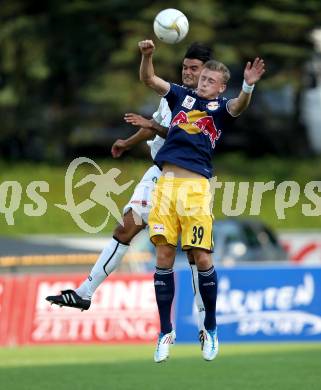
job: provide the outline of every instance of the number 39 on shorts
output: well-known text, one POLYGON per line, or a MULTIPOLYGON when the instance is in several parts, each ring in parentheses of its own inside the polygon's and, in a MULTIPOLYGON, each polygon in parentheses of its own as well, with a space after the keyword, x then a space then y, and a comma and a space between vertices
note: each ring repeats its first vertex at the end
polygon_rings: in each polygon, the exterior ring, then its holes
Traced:
POLYGON ((192 229, 192 238, 191 242, 194 246, 196 244, 200 245, 202 242, 204 234, 204 230, 203 226, 193 226, 192 229))

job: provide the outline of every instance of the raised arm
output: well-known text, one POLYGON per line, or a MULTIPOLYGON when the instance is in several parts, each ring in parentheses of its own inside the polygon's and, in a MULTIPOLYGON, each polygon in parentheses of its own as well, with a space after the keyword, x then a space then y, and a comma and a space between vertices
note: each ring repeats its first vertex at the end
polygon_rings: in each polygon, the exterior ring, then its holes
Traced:
POLYGON ((247 62, 244 72, 244 79, 242 89, 238 97, 234 99, 231 99, 228 103, 228 108, 230 112, 233 116, 237 116, 241 114, 248 106, 250 102, 255 83, 260 80, 265 71, 265 65, 263 59, 256 57, 253 63, 247 62))
POLYGON ((166 81, 155 75, 154 70, 152 58, 153 52, 156 49, 152 40, 139 41, 138 45, 142 55, 140 69, 140 80, 147 86, 156 91, 159 95, 163 96, 168 92, 170 88, 170 84, 166 81))

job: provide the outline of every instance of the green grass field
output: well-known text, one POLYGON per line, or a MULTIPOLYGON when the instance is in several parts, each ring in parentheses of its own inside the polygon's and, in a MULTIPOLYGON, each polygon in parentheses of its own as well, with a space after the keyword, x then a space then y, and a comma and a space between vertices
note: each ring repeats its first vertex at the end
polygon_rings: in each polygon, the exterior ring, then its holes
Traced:
POLYGON ((290 390, 297 389, 308 390, 321 389, 321 343, 316 344, 269 344, 221 345, 220 355, 214 362, 206 362, 202 359, 198 345, 177 345, 173 347, 170 360, 166 363, 156 364, 152 361, 153 346, 69 346, 6 348, 0 349, 0 382, 2 390, 137 390, 159 390, 163 389, 188 390, 218 389, 223 390, 290 390))
MULTIPOLYGON (((223 183, 222 189, 217 189, 215 194, 214 211, 216 218, 225 217, 222 209, 223 189, 226 182, 235 182, 233 208, 235 205, 239 182, 250 182, 249 195, 247 199, 246 208, 242 216, 250 216, 250 211, 253 181, 266 182, 275 181, 275 186, 284 181, 296 181, 300 187, 299 197, 297 203, 285 210, 285 219, 279 219, 275 209, 275 191, 268 191, 264 194, 259 218, 276 229, 321 229, 321 222, 320 215, 312 216, 305 216, 302 212, 302 204, 312 204, 306 197, 304 192, 305 186, 309 181, 321 181, 321 158, 295 160, 270 157, 255 160, 246 158, 237 154, 227 154, 214 160, 214 168, 219 182, 223 183)), ((68 213, 56 207, 55 204, 65 204, 65 175, 69 162, 59 166, 52 166, 47 163, 36 164, 32 163, 11 163, 0 161, 0 184, 9 181, 15 181, 21 184, 21 200, 13 214, 14 224, 10 225, 6 222, 3 212, 0 211, 0 230, 2 235, 35 234, 84 234, 68 213), (26 194, 27 186, 32 181, 46 181, 49 185, 49 192, 41 194, 45 199, 47 206, 46 213, 41 216, 26 216, 25 211, 25 204, 35 205, 26 194)), ((134 184, 123 193, 114 199, 121 210, 131 197, 134 187, 139 181, 144 173, 151 165, 151 160, 136 160, 129 157, 117 160, 109 159, 96 161, 104 173, 114 167, 119 169, 122 173, 117 179, 120 185, 134 179, 134 184)), ((99 226, 106 219, 106 210, 101 206, 97 205, 82 215, 91 226, 99 226)), ((89 197, 93 185, 89 183, 74 191, 75 200, 77 204, 89 197)), ((75 179, 80 180, 89 173, 97 173, 94 168, 87 165, 80 166, 75 179)), ((116 220, 112 216, 102 234, 111 233, 115 226, 116 220)), ((10 202, 11 191, 7 196, 7 208, 10 202)), ((316 190, 315 195, 316 200, 320 196, 316 190)))

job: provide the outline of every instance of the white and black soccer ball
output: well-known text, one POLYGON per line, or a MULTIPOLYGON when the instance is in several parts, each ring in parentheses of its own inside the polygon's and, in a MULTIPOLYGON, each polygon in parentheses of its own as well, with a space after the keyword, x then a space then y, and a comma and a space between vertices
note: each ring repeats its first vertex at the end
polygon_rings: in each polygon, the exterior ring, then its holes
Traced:
POLYGON ((189 28, 189 23, 187 17, 180 11, 176 9, 171 8, 160 11, 155 17, 153 26, 155 35, 162 41, 166 43, 173 44, 177 43, 183 40, 186 36, 188 32, 189 28))

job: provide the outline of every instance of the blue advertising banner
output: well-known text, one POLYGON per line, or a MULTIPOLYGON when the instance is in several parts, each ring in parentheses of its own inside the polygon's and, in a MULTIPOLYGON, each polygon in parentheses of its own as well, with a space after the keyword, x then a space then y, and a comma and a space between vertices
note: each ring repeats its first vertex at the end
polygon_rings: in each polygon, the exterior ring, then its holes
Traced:
MULTIPOLYGON (((218 279, 217 318, 219 339, 224 342, 259 341, 304 341, 321 340, 321 267, 302 268, 298 267, 239 267, 228 269, 218 269, 218 279)), ((189 270, 182 270, 177 273, 176 304, 176 320, 177 342, 197 342, 198 338, 197 317, 197 311, 191 286, 191 274, 189 270)))

